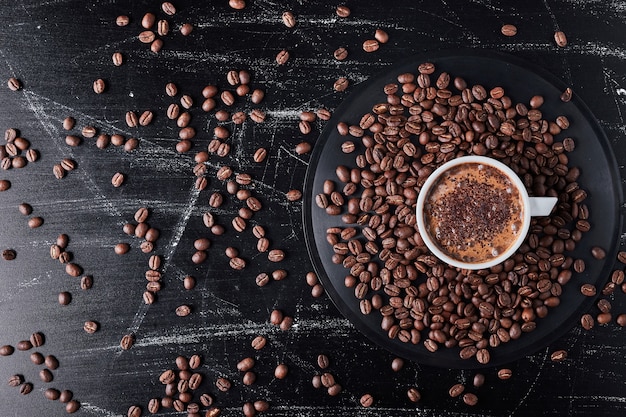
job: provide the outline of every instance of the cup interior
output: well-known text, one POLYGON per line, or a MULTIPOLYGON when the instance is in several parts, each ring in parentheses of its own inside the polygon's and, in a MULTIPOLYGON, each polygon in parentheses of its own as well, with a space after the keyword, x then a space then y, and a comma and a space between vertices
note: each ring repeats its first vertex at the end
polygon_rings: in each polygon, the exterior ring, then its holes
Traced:
POLYGON ((525 187, 518 175, 502 162, 488 157, 471 155, 456 158, 440 166, 426 180, 419 193, 416 208, 416 218, 418 229, 423 241, 432 253, 442 261, 459 268, 475 270, 489 268, 502 262, 514 254, 524 240, 530 227, 530 220, 529 197, 525 187), (464 164, 474 164, 487 165, 496 169, 505 175, 519 194, 522 208, 522 222, 518 233, 511 236, 513 240, 505 250, 495 256, 485 260, 474 262, 466 262, 449 255, 441 249, 439 243, 431 234, 429 224, 427 224, 425 209, 433 187, 437 184, 442 175, 451 169, 464 164))

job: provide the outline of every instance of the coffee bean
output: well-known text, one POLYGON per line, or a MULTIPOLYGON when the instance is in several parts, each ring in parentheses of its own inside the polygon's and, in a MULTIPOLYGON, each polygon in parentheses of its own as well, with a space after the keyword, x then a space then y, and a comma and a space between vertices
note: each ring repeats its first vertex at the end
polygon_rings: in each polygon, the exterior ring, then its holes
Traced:
POLYGON ((285 50, 281 50, 276 56, 276 61, 278 65, 283 65, 289 60, 290 56, 289 52, 285 50))
POLYGON ((337 6, 336 11, 337 16, 342 18, 346 18, 350 16, 351 12, 351 11, 348 6, 343 5, 339 5, 341 6, 337 6))
POLYGON ((55 356, 51 355, 47 355, 45 358, 44 362, 46 367, 51 370, 55 370, 59 367, 59 363, 58 359, 55 356))
POLYGON ((235 258, 230 259, 229 264, 232 269, 237 270, 241 270, 245 268, 246 264, 245 260, 242 260, 244 259, 237 257, 233 257, 235 258))
POLYGON ((510 379, 512 377, 513 373, 511 369, 507 368, 503 368, 499 370, 498 370, 497 374, 499 379, 504 380, 510 379))
POLYGON ((59 397, 59 401, 62 403, 68 403, 71 401, 72 401, 73 396, 73 392, 69 390, 62 390, 59 397))
POLYGON ((335 91, 340 92, 344 91, 348 88, 349 84, 349 83, 348 79, 344 77, 339 77, 334 83, 333 87, 335 91))
POLYGON ((83 276, 81 279, 81 284, 80 282, 81 289, 86 290, 92 288, 93 284, 93 279, 92 277, 87 275, 88 276, 83 276))
POLYGON ((34 332, 30 337, 30 341, 33 347, 38 347, 42 346, 45 342, 45 336, 40 332, 34 332))
POLYGON ((421 395, 420 391, 416 388, 412 387, 407 390, 407 396, 410 401, 416 403, 420 401, 421 399, 421 395))
POLYGON ((93 89, 96 94, 100 94, 104 92, 106 88, 106 84, 104 80, 102 79, 98 79, 93 82, 93 89))
POLYGON ((115 245, 114 250, 115 254, 120 255, 127 254, 130 249, 130 245, 126 243, 119 243, 115 245))
POLYGON ((194 390, 198 389, 201 384, 202 380, 202 375, 198 373, 193 373, 190 378, 189 381, 189 389, 194 390))
POLYGON ((341 61, 345 60, 348 56, 348 52, 346 48, 344 47, 339 47, 334 51, 333 55, 335 59, 341 61))
POLYGON ((8 380, 8 385, 12 387, 17 387, 21 385, 24 381, 24 377, 21 375, 15 374, 17 375, 12 375, 8 380))
POLYGON ((387 32, 381 29, 376 29, 374 36, 377 41, 382 44, 384 44, 388 42, 389 38, 389 36, 387 32))
POLYGON ((177 316, 182 317, 188 316, 191 312, 191 308, 187 305, 181 305, 176 308, 175 312, 177 316))
POLYGON ((27 395, 31 393, 33 389, 33 384, 29 382, 25 382, 27 383, 23 383, 20 387, 20 394, 25 395, 27 395))
POLYGON ((600 260, 604 259, 606 257, 606 253, 604 249, 600 247, 596 246, 595 246, 591 248, 591 253, 594 258, 600 260))
POLYGON ((595 296, 597 292, 596 287, 592 284, 582 284, 580 288, 581 293, 586 296, 591 297, 595 296))
POLYGON ((301 142, 296 145, 295 150, 296 154, 301 155, 309 153, 311 151, 312 147, 308 142, 301 142))
POLYGON ((83 271, 81 267, 77 264, 71 262, 66 264, 65 269, 66 273, 71 276, 73 277, 77 277, 81 275, 83 271))
POLYGON ((362 47, 365 52, 373 52, 379 49, 380 45, 378 40, 374 39, 370 39, 365 41, 364 40, 362 47))
POLYGON ((5 260, 10 261, 15 259, 17 254, 16 255, 16 251, 12 249, 6 249, 2 251, 2 258, 5 260))
POLYGON ((561 31, 556 31, 554 34, 554 39, 558 47, 565 47, 567 44, 567 39, 565 33, 561 31))
POLYGON ((593 318, 590 314, 584 314, 581 318, 581 323, 582 327, 586 330, 589 330, 594 327, 595 321, 593 318))
POLYGON ((475 406, 478 402, 478 398, 475 394, 471 393, 465 393, 463 396, 463 402, 467 405, 471 406, 475 406))
POLYGON ((112 55, 112 61, 115 66, 120 66, 123 64, 124 60, 124 56, 119 52, 114 52, 112 55))
POLYGON ((0 356, 9 356, 13 354, 15 349, 14 348, 13 346, 9 345, 2 345, 4 346, 0 346, 0 356))
POLYGON ((266 345, 267 341, 265 337, 261 336, 257 336, 252 340, 251 344, 254 350, 260 350, 266 345))
POLYGON ((133 346, 135 341, 135 337, 134 334, 126 334, 121 338, 120 345, 123 350, 128 350, 133 346))
POLYGON ((335 384, 330 387, 327 390, 328 395, 332 396, 336 396, 340 394, 341 393, 343 389, 341 385, 339 384, 335 384))
POLYGON ((98 331, 99 327, 98 323, 94 321, 86 321, 84 324, 83 328, 86 333, 91 334, 92 334, 98 331))
POLYGON ((294 14, 290 11, 284 11, 282 15, 282 20, 285 26, 289 28, 293 28, 296 24, 296 20, 294 14))
POLYGON ((248 371, 253 368, 255 364, 255 360, 251 357, 247 357, 238 362, 237 367, 238 370, 244 372, 248 371))
POLYGON ((37 365, 43 364, 45 360, 44 356, 39 352, 32 352, 29 357, 32 363, 36 364, 37 365))
POLYGON ((60 292, 58 296, 58 300, 59 304, 63 305, 67 305, 71 303, 72 297, 70 292, 64 291, 65 292, 60 292))
POLYGON ((56 389, 53 388, 49 388, 44 391, 44 397, 49 400, 55 401, 59 399, 60 395, 60 391, 56 389))
POLYGON ((502 34, 509 37, 515 36, 517 33, 517 27, 514 25, 510 24, 506 24, 502 26, 501 31, 502 34))
POLYGON ((282 250, 276 249, 272 250, 268 253, 268 260, 272 262, 279 262, 283 260, 285 256, 285 254, 282 250))
POLYGON ((111 180, 112 185, 117 188, 121 186, 125 181, 125 175, 121 173, 118 172, 114 174, 111 180))
POLYGON ((560 100, 564 102, 568 102, 572 99, 573 93, 572 89, 569 87, 567 87, 560 96, 560 100))
POLYGON ((254 162, 259 163, 263 162, 266 159, 267 155, 267 150, 264 148, 258 148, 255 152, 253 158, 254 162))
POLYGON ((0 192, 5 191, 11 188, 11 182, 8 180, 3 180, 0 180, 0 192))
POLYGON ((359 401, 361 405, 362 406, 367 408, 372 406, 374 402, 374 399, 372 395, 370 394, 365 394, 363 395, 362 395, 359 401))
POLYGON ((457 397, 461 395, 465 390, 465 388, 463 384, 462 384, 459 383, 454 385, 449 389, 448 394, 449 392, 450 397, 457 397))
POLYGON ((31 205, 27 203, 20 203, 19 207, 18 205, 18 210, 22 215, 27 216, 31 214, 32 214, 33 209, 31 205))
POLYGON ((231 389, 231 382, 227 379, 223 377, 219 377, 216 382, 216 386, 220 391, 225 392, 231 389))
POLYGON ((42 381, 46 383, 51 382, 53 379, 53 375, 50 371, 49 369, 43 369, 39 371, 39 376, 42 381))
POLYGON ((14 77, 10 77, 7 82, 7 85, 10 90, 15 91, 22 89, 22 85, 21 81, 14 77))
POLYGON ((21 340, 23 341, 19 341, 16 345, 17 350, 22 351, 30 350, 33 346, 30 340, 21 340))
POLYGON ((74 400, 69 400, 71 401, 68 401, 65 408, 67 413, 71 414, 74 413, 79 410, 81 405, 78 401, 74 400))

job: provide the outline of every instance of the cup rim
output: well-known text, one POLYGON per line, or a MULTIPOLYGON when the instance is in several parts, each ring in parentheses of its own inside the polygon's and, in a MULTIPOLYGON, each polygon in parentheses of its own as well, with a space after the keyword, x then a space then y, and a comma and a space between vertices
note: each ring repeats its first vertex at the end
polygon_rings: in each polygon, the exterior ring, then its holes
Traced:
POLYGON ((468 155, 455 158, 443 164, 430 174, 421 188, 419 192, 416 204, 416 221, 420 235, 422 239, 430 251, 440 260, 452 266, 463 269, 474 270, 490 268, 504 261, 513 255, 521 245, 525 239, 530 228, 531 217, 530 212, 530 198, 526 189, 523 183, 517 174, 509 167, 500 161, 490 157, 475 155, 468 155), (453 167, 467 163, 476 163, 490 165, 503 172, 512 182, 517 187, 521 197, 523 206, 523 221, 521 232, 511 246, 505 251, 496 257, 488 261, 473 263, 464 262, 454 258, 444 253, 437 245, 428 232, 424 218, 424 206, 426 198, 432 186, 442 173, 453 167))

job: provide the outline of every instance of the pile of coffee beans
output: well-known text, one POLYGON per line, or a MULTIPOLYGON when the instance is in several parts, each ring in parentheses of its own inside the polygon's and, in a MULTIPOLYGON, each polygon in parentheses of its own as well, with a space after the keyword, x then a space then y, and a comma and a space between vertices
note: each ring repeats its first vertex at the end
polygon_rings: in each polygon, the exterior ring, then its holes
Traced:
POLYGON ((460 357, 488 364, 491 350, 534 330, 538 320, 548 315, 550 309, 558 306, 562 288, 575 272, 585 271, 585 260, 569 255, 590 228, 586 191, 578 184, 580 169, 570 165, 568 155, 575 147, 574 139, 567 137, 561 140, 570 123, 565 114, 548 121, 542 113, 543 96, 533 96, 528 103, 514 103, 502 86, 469 85, 464 79, 436 69, 432 62, 420 64, 416 73, 398 74, 397 82, 383 86, 387 102, 375 103, 357 124, 337 123, 338 134, 347 138, 341 147, 344 152, 355 153, 354 167, 337 166, 336 178, 327 180, 315 198, 316 204, 330 216, 337 216, 345 225, 327 229, 327 241, 333 248, 332 263, 343 265, 349 271, 344 284, 353 289, 363 314, 380 313, 382 330, 391 338, 414 344, 421 343, 433 353, 441 347, 458 347, 460 357), (416 229, 415 206, 420 187, 438 166, 456 157, 473 154, 492 157, 505 163, 520 176, 531 195, 558 197, 558 203, 551 216, 533 219, 528 237, 514 256, 497 266, 479 271, 459 270, 442 263, 429 252, 416 229))

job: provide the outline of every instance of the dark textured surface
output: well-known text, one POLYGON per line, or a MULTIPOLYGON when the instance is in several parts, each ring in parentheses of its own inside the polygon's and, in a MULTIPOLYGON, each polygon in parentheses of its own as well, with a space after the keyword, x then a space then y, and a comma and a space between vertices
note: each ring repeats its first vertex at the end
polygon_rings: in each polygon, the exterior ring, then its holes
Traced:
MULTIPOLYGON (((513 6, 492 1, 392 2, 351 1, 352 16, 341 20, 333 13, 337 3, 249 1, 245 11, 232 11, 224 0, 200 6, 191 1, 174 2, 180 12, 168 19, 175 30, 164 38, 164 49, 156 55, 137 40, 142 15, 150 10, 165 19, 158 2, 2 1, 0 7, 0 80, 18 77, 25 87, 19 92, 0 88, 0 131, 13 126, 41 152, 41 159, 19 170, 0 171, 0 177, 12 181, 12 188, 0 194, 1 223, 0 247, 18 251, 15 261, 0 261, 0 344, 14 344, 39 330, 47 337, 39 352, 56 355, 61 363, 50 384, 41 383, 26 351, 0 358, 0 416, 66 415, 61 404, 44 399, 42 391, 49 386, 72 390, 82 406, 77 415, 123 416, 132 404, 146 405, 149 399, 164 395, 158 376, 173 365, 176 355, 202 354, 204 381, 199 391, 213 394, 224 415, 240 415, 242 403, 264 398, 272 404, 268 415, 325 416, 343 415, 500 416, 552 415, 619 416, 626 410, 625 333, 614 323, 585 332, 578 326, 541 352, 511 364, 513 379, 498 381, 495 368, 485 369, 486 385, 476 391, 479 404, 471 408, 446 393, 457 381, 470 385, 475 371, 454 371, 410 363, 398 374, 389 368, 393 355, 371 344, 342 317, 327 297, 313 298, 303 276, 312 269, 304 243, 300 203, 287 203, 285 192, 302 188, 310 155, 296 155, 294 146, 303 140, 313 144, 325 123, 317 122, 309 136, 298 131, 298 113, 323 107, 334 110, 357 84, 412 55, 424 51, 468 47, 503 51, 539 64, 571 86, 597 116, 613 147, 622 174, 625 161, 623 113, 626 109, 626 55, 624 37, 626 2, 530 1, 513 6), (230 131, 231 156, 210 158, 207 190, 194 191, 193 155, 209 143, 217 120, 200 109, 202 86, 213 83, 227 90, 226 71, 245 68, 252 73, 251 85, 266 90, 266 99, 258 106, 240 98, 232 108, 248 112, 257 107, 268 113, 266 123, 226 124, 230 131), (229 223, 243 203, 231 199, 215 213, 228 232, 214 238, 200 221, 211 192, 226 190, 213 174, 224 164, 254 176, 253 190, 264 205, 245 232, 237 234, 229 223), (164 256, 163 285, 157 302, 148 308, 141 302, 148 256, 139 251, 140 240, 124 235, 122 227, 142 205, 152 210, 148 222, 162 231, 154 253, 164 256), (198 131, 192 151, 181 156, 174 150, 179 129, 164 114, 172 100, 163 89, 169 80, 195 99, 192 124, 198 131), (95 125, 102 133, 139 137, 139 149, 128 154, 120 148, 96 149, 93 138, 72 149, 65 144, 62 120, 69 114, 77 119, 76 133, 85 125, 95 125), (94 280, 94 288, 85 292, 47 252, 59 233, 68 233, 74 258, 94 280), (330 369, 345 390, 334 398, 311 387, 318 353, 330 355, 330 369), (285 249, 288 259, 276 266, 256 251, 256 242, 249 229, 254 224, 266 225, 272 248, 285 249), (204 235, 214 241, 207 261, 198 267, 190 262, 193 240, 204 235), (236 363, 247 355, 256 357, 257 384, 243 387, 236 363), (127 110, 155 112, 154 122, 146 127, 128 129, 123 118, 127 110), (362 51, 361 44, 378 28, 386 29, 391 40, 371 55, 362 51), (286 279, 259 289, 253 280, 260 271, 270 272, 279 266, 290 273, 286 279), (26 200, 45 221, 41 228, 31 230, 16 207, 26 200), (294 317, 294 327, 285 333, 267 321, 275 307, 294 317), (35 390, 25 397, 5 382, 16 372, 34 383, 35 390), (52 166, 67 156, 77 161, 78 168, 59 181, 52 174, 52 166), (227 246, 237 247, 248 266, 242 271, 231 271, 224 250, 227 246), (134 331, 137 343, 129 352, 118 348, 122 335, 134 331), (567 33, 569 46, 557 49, 552 36, 557 27, 567 33), (234 382, 230 392, 220 394, 213 382, 222 375, 234 382), (268 337, 268 347, 256 353, 249 344, 258 333, 268 337), (273 378, 273 368, 282 361, 291 368, 285 381, 273 378), (288 8, 296 14, 297 26, 289 30, 279 17, 288 8), (344 75, 352 84, 344 94, 332 91, 333 82, 344 75), (405 396, 409 386, 419 387, 423 401, 412 405, 405 396), (555 349, 567 349, 569 358, 563 363, 551 363, 549 356, 555 349), (102 95, 93 94, 92 83, 96 78, 106 79, 109 89, 102 95), (116 170, 127 174, 127 182, 116 190, 109 181, 116 170), (57 304, 57 294, 64 289, 73 293, 73 303, 64 307, 57 304), (252 154, 261 145, 270 151, 263 164, 252 163, 252 154), (518 35, 506 39, 499 31, 503 23, 517 24, 518 35), (81 329, 86 319, 100 322, 100 331, 90 336, 81 329), (184 275, 195 275, 199 285, 190 292, 181 288, 184 275), (345 62, 334 61, 332 51, 345 45, 351 53, 345 62), (364 410, 357 402, 366 391, 375 397, 374 407, 364 410), (117 242, 130 242, 132 251, 122 257, 112 253, 117 242), (280 68, 274 58, 282 48, 290 51, 291 59, 280 68), (190 317, 176 317, 174 309, 185 302, 193 308, 190 317), (119 14, 131 15, 131 24, 121 29, 113 23, 119 14), (193 23, 194 33, 185 38, 177 31, 180 23, 193 23), (121 50, 127 61, 120 67, 112 66, 111 54, 121 50)), ((619 289, 611 298, 614 316, 626 312, 626 298, 619 289)))

